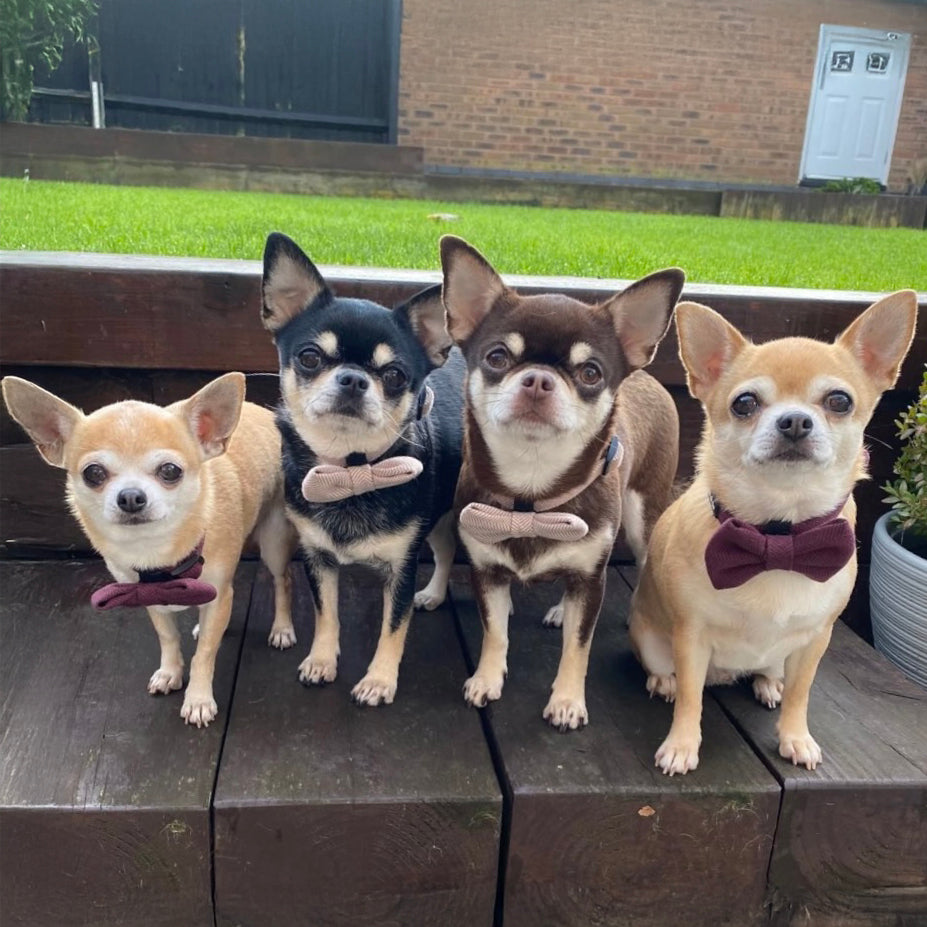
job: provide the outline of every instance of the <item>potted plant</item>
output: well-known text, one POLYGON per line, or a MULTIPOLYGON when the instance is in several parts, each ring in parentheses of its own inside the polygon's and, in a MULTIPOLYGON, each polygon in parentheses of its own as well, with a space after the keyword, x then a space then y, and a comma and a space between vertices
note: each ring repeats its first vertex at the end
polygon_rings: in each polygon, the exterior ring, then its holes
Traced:
POLYGON ((927 688, 927 370, 925 370, 918 397, 896 423, 904 446, 894 465, 895 480, 883 486, 893 509, 881 517, 876 524, 873 538, 870 583, 870 606, 875 646, 913 680, 927 688))

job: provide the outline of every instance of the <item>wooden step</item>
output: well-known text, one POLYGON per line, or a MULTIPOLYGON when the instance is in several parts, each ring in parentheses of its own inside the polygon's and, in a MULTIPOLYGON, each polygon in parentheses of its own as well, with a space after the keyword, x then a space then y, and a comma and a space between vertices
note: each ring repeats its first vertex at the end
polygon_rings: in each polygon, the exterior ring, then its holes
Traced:
POLYGON ((217 924, 226 926, 302 923, 334 925, 490 925, 495 897, 502 812, 501 794, 477 714, 466 708, 459 693, 465 665, 452 614, 447 607, 413 616, 394 704, 375 708, 354 706, 349 690, 363 676, 379 635, 382 602, 379 584, 361 570, 347 570, 341 580, 341 656, 337 681, 325 687, 304 688, 297 680, 297 667, 310 648, 313 610, 308 585, 299 568, 295 587, 297 646, 291 651, 269 654, 263 646, 271 612, 271 588, 266 575, 257 581, 215 801, 215 872, 217 924))
MULTIPOLYGON (((110 579, 101 562, 0 562, 3 605, 0 626, 0 673, 4 692, 0 720, 0 904, 3 924, 40 927, 91 924, 123 927, 212 927, 210 804, 255 566, 243 563, 238 572, 233 616, 216 664, 215 692, 220 711, 217 721, 204 731, 185 726, 179 715, 183 694, 153 697, 146 692, 147 680, 158 664, 158 640, 147 616, 141 608, 97 612, 89 603, 91 592, 110 579)), ((183 643, 188 665, 193 646, 188 633, 183 643)), ((180 618, 187 633, 194 622, 180 618)))
MULTIPOLYGON (((506 927, 603 924, 670 925, 763 924, 767 867, 772 849, 780 795, 779 785, 715 704, 705 705, 704 735, 715 747, 693 776, 667 778, 654 767, 654 754, 669 727, 672 707, 647 697, 643 672, 629 651, 625 627, 631 590, 616 570, 610 567, 605 601, 592 646, 586 694, 591 724, 584 730, 561 734, 541 719, 561 653, 561 631, 542 627, 541 619, 560 593, 549 585, 514 590, 515 614, 510 623, 509 673, 502 699, 485 710, 508 788, 507 862, 504 872, 504 922, 506 927)), ((453 600, 472 656, 479 653, 481 627, 469 584, 460 575, 452 586, 453 600)))

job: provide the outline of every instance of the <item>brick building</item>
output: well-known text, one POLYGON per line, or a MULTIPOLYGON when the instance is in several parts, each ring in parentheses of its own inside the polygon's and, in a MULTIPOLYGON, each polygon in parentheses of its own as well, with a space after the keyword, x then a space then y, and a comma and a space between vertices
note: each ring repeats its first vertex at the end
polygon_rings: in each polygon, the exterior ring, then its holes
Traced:
POLYGON ((927 166, 927 3, 916 0, 567 0, 403 0, 397 142, 424 147, 426 163, 438 169, 636 177, 755 184, 793 185, 803 177, 874 176, 894 192, 921 186, 927 166), (853 137, 853 155, 879 164, 820 166, 837 150, 840 135, 853 137), (846 95, 842 90, 850 79, 861 82, 846 95), (823 33, 822 25, 846 28, 823 33))

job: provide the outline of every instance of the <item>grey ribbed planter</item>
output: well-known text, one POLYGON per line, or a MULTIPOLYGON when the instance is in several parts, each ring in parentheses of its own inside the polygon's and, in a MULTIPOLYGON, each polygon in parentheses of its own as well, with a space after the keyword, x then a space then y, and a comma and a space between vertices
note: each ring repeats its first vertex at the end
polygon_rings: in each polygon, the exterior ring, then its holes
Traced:
POLYGON ((889 514, 885 514, 876 523, 873 535, 870 578, 870 609, 875 647, 912 679, 927 689, 927 560, 908 551, 893 539, 888 530, 889 514))

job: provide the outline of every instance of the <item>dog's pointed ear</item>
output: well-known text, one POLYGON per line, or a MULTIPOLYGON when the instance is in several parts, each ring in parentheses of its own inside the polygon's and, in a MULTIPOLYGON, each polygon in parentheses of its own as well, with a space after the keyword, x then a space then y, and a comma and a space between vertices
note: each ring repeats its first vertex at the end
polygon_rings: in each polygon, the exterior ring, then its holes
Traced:
POLYGON ((913 339, 917 315, 917 294, 912 290, 903 290, 891 294, 877 301, 866 310, 836 339, 836 343, 852 353, 880 391, 888 389, 895 383, 902 363, 913 339))
POLYGON ((459 345, 467 341, 478 327, 501 295, 507 291, 505 285, 494 269, 482 255, 465 241, 455 236, 445 235, 440 240, 441 261, 444 274, 443 293, 444 304, 447 310, 447 327, 452 340, 459 345))
POLYGON ((2 392, 8 411, 27 433, 41 455, 51 466, 65 468, 65 448, 76 426, 84 416, 80 410, 40 387, 26 380, 13 376, 8 376, 2 379, 2 392))
POLYGON ((201 447, 206 460, 220 455, 226 451, 229 441, 239 422, 245 394, 245 375, 239 372, 232 372, 213 380, 192 396, 173 405, 169 408, 185 420, 192 434, 201 447))
POLYGON ((625 356, 632 368, 637 369, 645 366, 651 362, 658 346, 669 327, 673 311, 685 281, 685 273, 677 268, 669 268, 649 275, 637 281, 603 305, 610 314, 625 356))
POLYGON ((708 307, 692 302, 681 302, 676 307, 675 315, 680 357, 687 374, 688 387, 693 397, 704 401, 719 378, 732 361, 748 343, 741 333, 718 313, 708 307))
POLYGON ((453 342, 447 330, 446 310, 442 298, 442 284, 436 284, 417 293, 405 303, 395 308, 394 312, 401 325, 408 327, 423 346, 433 367, 440 367, 445 363, 453 342))
POLYGON ((320 298, 331 298, 331 293, 318 270, 305 253, 289 237, 277 232, 269 234, 266 242, 263 259, 262 298, 261 318, 265 328, 274 333, 320 298))

